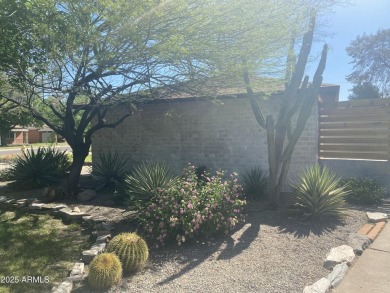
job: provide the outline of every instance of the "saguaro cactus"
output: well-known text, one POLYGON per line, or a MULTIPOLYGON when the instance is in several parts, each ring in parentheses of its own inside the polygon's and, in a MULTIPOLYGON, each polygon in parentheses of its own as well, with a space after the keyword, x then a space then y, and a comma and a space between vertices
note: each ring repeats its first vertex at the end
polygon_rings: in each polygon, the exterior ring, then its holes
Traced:
POLYGON ((309 85, 309 76, 303 77, 308 58, 311 48, 316 18, 314 12, 311 17, 308 31, 304 34, 302 45, 299 56, 291 76, 285 86, 285 91, 283 95, 276 123, 273 115, 269 115, 265 118, 255 98, 255 95, 250 84, 250 79, 247 71, 244 72, 243 76, 247 91, 255 118, 259 125, 267 131, 269 174, 269 201, 275 208, 279 204, 281 191, 286 179, 294 149, 298 140, 301 135, 312 110, 313 106, 317 99, 318 94, 323 78, 322 76, 325 69, 328 45, 324 45, 321 58, 312 82, 309 85), (292 120, 295 115, 296 121, 293 126, 292 120))

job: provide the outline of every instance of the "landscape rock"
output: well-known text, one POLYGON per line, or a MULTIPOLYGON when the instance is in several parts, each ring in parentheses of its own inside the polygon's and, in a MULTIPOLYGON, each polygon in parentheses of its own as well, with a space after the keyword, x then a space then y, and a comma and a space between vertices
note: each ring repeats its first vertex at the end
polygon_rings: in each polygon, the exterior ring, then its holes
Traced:
POLYGON ((103 216, 95 216, 91 218, 91 222, 92 221, 95 223, 101 223, 109 221, 107 220, 109 219, 103 216))
POLYGON ((84 202, 89 201, 95 198, 96 198, 97 195, 95 191, 93 190, 84 190, 77 195, 77 199, 82 202, 84 202))
POLYGON ((328 279, 324 278, 321 279, 312 285, 310 286, 306 286, 303 291, 303 293, 325 293, 329 292, 331 285, 331 284, 328 279))
POLYGON ((82 252, 82 259, 84 263, 88 264, 92 261, 95 256, 99 254, 100 253, 96 250, 94 250, 90 249, 92 250, 87 250, 82 252))
POLYGON ((86 279, 87 275, 85 274, 81 274, 83 275, 76 275, 67 277, 65 280, 73 282, 80 282, 86 279))
POLYGON ((387 214, 383 213, 375 212, 367 212, 366 214, 368 218, 369 222, 378 223, 376 222, 386 221, 387 223, 388 218, 387 214))
POLYGON ((330 283, 332 288, 334 288, 338 286, 338 285, 342 280, 347 272, 348 268, 348 265, 344 262, 340 264, 339 264, 334 267, 332 272, 327 276, 327 279, 330 283))
POLYGON ((11 205, 16 203, 16 199, 6 199, 7 200, 3 202, 6 203, 4 204, 11 205))
POLYGON ((62 204, 48 203, 50 204, 45 204, 41 207, 44 209, 49 210, 55 210, 53 211, 58 210, 64 208, 68 207, 67 206, 62 204))
POLYGON ((106 243, 94 243, 94 244, 91 248, 90 250, 94 250, 98 252, 99 253, 103 252, 104 251, 106 247, 106 243))
POLYGON ((81 213, 81 211, 78 207, 74 207, 72 210, 73 213, 81 213))
POLYGON ((63 204, 58 204, 54 206, 54 209, 59 210, 64 208, 68 208, 67 205, 63 204))
POLYGON ((104 235, 98 236, 95 243, 107 243, 111 238, 111 234, 108 234, 104 235))
POLYGON ((361 255, 364 249, 365 250, 371 243, 371 239, 366 235, 359 234, 355 233, 350 233, 349 236, 348 245, 352 247, 355 254, 357 255, 361 255))
POLYGON ((41 210, 45 204, 43 203, 32 203, 28 205, 28 208, 31 210, 41 210))
POLYGON ((86 216, 83 216, 82 219, 84 221, 90 221, 92 218, 92 216, 90 215, 86 216))
POLYGON ((349 266, 355 257, 352 247, 351 247, 347 245, 341 245, 341 246, 333 248, 330 251, 326 256, 326 259, 324 263, 324 267, 330 269, 331 269, 336 265, 345 262, 346 262, 349 266))
POLYGON ((71 270, 70 276, 81 275, 84 273, 84 263, 80 262, 76 262, 73 267, 72 272, 71 270))
POLYGON ((22 208, 27 206, 28 204, 27 199, 20 199, 19 201, 18 199, 16 203, 19 208, 22 208))
POLYGON ((61 283, 59 287, 53 289, 52 292, 55 293, 70 293, 72 291, 73 287, 73 282, 68 280, 61 283))
POLYGON ((79 212, 75 211, 75 212, 71 210, 68 208, 64 208, 58 211, 63 215, 69 220, 75 220, 80 219, 84 216, 89 215, 83 212, 79 212))
POLYGON ((8 199, 4 196, 0 196, 0 203, 6 202, 7 200, 8 199))

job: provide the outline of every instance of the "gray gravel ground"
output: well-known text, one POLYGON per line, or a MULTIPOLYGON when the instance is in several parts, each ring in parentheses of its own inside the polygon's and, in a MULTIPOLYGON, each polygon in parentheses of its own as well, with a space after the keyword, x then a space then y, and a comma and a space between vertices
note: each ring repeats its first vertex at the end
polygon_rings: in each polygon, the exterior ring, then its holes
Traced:
MULTIPOLYGON (((325 224, 309 224, 290 219, 273 211, 262 211, 253 209, 248 213, 245 225, 228 237, 207 243, 195 243, 184 245, 180 247, 169 247, 151 251, 150 261, 143 270, 132 276, 124 278, 119 285, 111 289, 109 293, 136 292, 263 292, 302 292, 304 287, 327 275, 330 272, 322 267, 324 258, 330 248, 347 243, 348 234, 359 229, 366 221, 364 212, 355 210, 348 210, 349 216, 342 223, 335 221, 329 221, 325 224)), ((84 287, 76 291, 84 292, 89 289, 84 287)))

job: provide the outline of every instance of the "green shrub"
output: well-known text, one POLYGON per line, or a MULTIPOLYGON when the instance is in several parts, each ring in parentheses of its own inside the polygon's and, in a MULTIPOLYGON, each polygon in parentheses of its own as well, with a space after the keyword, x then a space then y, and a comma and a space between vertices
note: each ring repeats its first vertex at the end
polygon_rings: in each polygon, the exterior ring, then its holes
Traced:
POLYGON ((148 258, 149 254, 148 247, 144 239, 143 239, 135 233, 123 233, 116 236, 108 243, 107 250, 109 252, 115 253, 119 258, 122 264, 123 270, 126 272, 131 272, 135 271, 143 266, 146 262, 148 258))
POLYGON ((299 181, 291 183, 291 186, 293 193, 289 199, 289 203, 286 210, 288 214, 302 217, 306 219, 309 218, 318 218, 326 216, 331 216, 338 217, 342 216, 345 208, 345 203, 344 196, 348 194, 346 187, 339 184, 340 178, 337 178, 335 174, 331 172, 325 167, 321 168, 318 164, 313 166, 309 167, 299 175, 299 181))
POLYGON ((128 159, 123 156, 119 156, 116 150, 113 155, 109 149, 108 154, 100 154, 99 157, 98 162, 96 162, 94 166, 93 171, 94 178, 97 183, 96 189, 99 190, 113 192, 118 184, 120 184, 124 179, 124 175, 126 171, 126 166, 128 159))
POLYGON ((267 199, 268 179, 268 175, 263 172, 261 168, 257 167, 258 168, 254 168, 247 170, 242 174, 240 179, 243 191, 247 199, 256 200, 260 200, 267 199))
POLYGON ((48 186, 53 186, 59 183, 69 170, 71 164, 65 152, 50 148, 38 148, 35 152, 32 148, 26 151, 23 156, 19 156, 10 169, 11 179, 15 181, 10 185, 20 189, 27 189, 38 188, 48 186))
POLYGON ((7 181, 13 180, 12 179, 12 178, 11 174, 9 170, 5 169, 6 170, 0 170, 0 182, 7 181))
POLYGON ((217 172, 216 175, 209 178, 205 184, 198 184, 198 179, 195 171, 195 167, 191 166, 184 170, 184 175, 168 188, 164 189, 159 192, 152 198, 148 206, 140 211, 139 215, 140 225, 147 237, 154 241, 154 246, 158 247, 171 240, 180 245, 189 239, 197 237, 210 237, 222 233, 226 234, 238 224, 242 219, 242 209, 245 201, 239 199, 241 195, 241 188, 237 183, 236 174, 233 174, 229 180, 224 180, 224 172, 217 172))
POLYGON ((88 282, 92 289, 98 290, 102 290, 107 289, 111 287, 116 284, 118 284, 122 277, 122 268, 121 263, 119 259, 115 254, 111 253, 102 253, 104 254, 97 255, 92 261, 89 266, 88 282))
POLYGON ((381 184, 381 183, 376 180, 368 178, 347 178, 341 180, 339 184, 346 185, 350 192, 346 197, 346 201, 349 203, 361 205, 375 205, 380 204, 383 198, 385 198, 387 191, 381 184))
POLYGON ((118 189, 118 193, 124 194, 127 198, 127 203, 131 206, 140 209, 148 205, 148 204, 153 196, 157 195, 159 189, 165 189, 176 182, 178 178, 175 171, 165 163, 153 162, 144 162, 133 170, 130 174, 125 176, 124 182, 118 189))

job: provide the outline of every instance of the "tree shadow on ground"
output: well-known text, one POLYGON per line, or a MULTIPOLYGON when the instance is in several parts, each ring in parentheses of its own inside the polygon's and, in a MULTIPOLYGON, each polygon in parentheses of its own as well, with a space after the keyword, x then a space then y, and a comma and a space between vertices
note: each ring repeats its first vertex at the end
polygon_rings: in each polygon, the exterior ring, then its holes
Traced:
POLYGON ((180 257, 180 262, 187 265, 183 268, 157 284, 162 285, 169 283, 182 276, 194 269, 202 263, 208 260, 229 260, 239 255, 248 248, 257 238, 261 238, 261 226, 264 225, 277 228, 278 233, 282 233, 291 234, 298 238, 308 237, 312 235, 320 236, 331 232, 336 229, 339 225, 342 225, 342 221, 332 218, 328 218, 321 220, 304 222, 293 218, 289 218, 281 212, 270 210, 265 207, 255 206, 251 203, 245 222, 230 233, 228 237, 219 238, 209 243, 209 247, 204 244, 193 244, 187 247, 179 248, 163 256, 159 256, 151 262, 157 261, 159 263, 172 260, 172 256, 180 257))
MULTIPOLYGON (((253 241, 260 235, 260 230, 261 218, 255 215, 257 213, 252 210, 247 212, 246 221, 237 227, 226 236, 222 236, 210 241, 200 241, 197 243, 192 243, 187 247, 183 247, 180 252, 178 247, 175 251, 175 255, 181 255, 180 262, 188 264, 183 269, 158 283, 158 285, 163 285, 169 283, 194 269, 202 263, 209 259, 213 260, 229 260, 239 255, 250 246, 253 241)), ((264 207, 259 208, 264 210, 264 207)), ((164 260, 169 262, 169 259, 164 260)))

